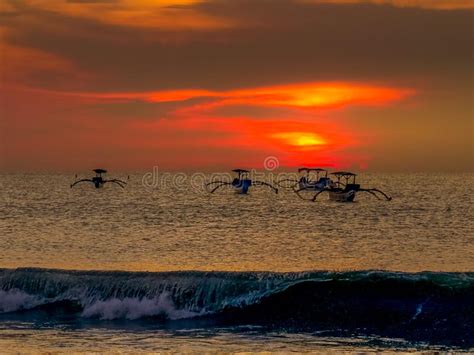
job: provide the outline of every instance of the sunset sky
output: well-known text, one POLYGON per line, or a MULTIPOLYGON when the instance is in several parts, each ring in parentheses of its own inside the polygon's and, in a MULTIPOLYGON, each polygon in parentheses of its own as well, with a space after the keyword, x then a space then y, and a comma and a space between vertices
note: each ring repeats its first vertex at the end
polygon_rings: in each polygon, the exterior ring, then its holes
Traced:
POLYGON ((270 155, 278 158, 281 166, 291 169, 302 165, 386 172, 423 171, 473 171, 473 1, 467 0, 162 0, 0 0, 0 170, 9 172, 46 170, 73 171, 102 167, 117 170, 149 170, 155 165, 167 170, 221 170, 234 167, 263 168, 263 160, 270 155))

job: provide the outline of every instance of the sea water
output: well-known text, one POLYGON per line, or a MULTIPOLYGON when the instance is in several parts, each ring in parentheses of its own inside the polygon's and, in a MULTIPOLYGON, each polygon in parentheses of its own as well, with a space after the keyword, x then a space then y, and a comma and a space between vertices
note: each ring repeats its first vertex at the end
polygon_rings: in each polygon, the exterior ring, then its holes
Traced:
MULTIPOLYGON (((358 194, 354 203, 331 203, 323 193, 314 203, 302 199, 290 189, 280 189, 278 194, 265 187, 252 186, 248 195, 238 195, 225 186, 211 195, 203 186, 209 175, 175 174, 163 179, 151 179, 144 173, 109 175, 127 181, 125 190, 109 182, 100 190, 87 183, 70 188, 73 174, 2 174, 0 180, 0 347, 10 351, 174 351, 306 351, 335 349, 355 352, 373 349, 468 349, 473 346, 474 248, 471 194, 474 174, 360 174, 357 181, 364 187, 376 187, 393 196, 392 201, 379 200, 366 193, 358 194)), ((275 183, 278 177, 267 174, 264 179, 275 183)), ((303 193, 303 198, 312 198, 312 193, 303 193)))

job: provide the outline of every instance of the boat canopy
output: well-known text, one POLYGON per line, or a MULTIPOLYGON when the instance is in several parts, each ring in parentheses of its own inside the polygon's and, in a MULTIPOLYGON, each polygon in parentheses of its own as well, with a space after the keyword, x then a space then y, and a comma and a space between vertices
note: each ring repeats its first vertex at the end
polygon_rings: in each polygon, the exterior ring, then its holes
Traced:
POLYGON ((337 176, 338 177, 349 177, 356 176, 356 174, 349 172, 341 171, 337 171, 339 172, 334 172, 330 174, 337 176))
POLYGON ((349 181, 352 177, 352 184, 355 184, 356 174, 355 174, 351 172, 341 171, 337 171, 339 172, 333 172, 332 175, 335 175, 337 178, 339 182, 341 178, 344 178, 346 181, 346 185, 349 184, 349 181))
POLYGON ((93 169, 94 172, 98 174, 107 173, 107 170, 103 169, 93 169))
POLYGON ((304 168, 299 168, 298 171, 299 173, 304 172, 308 172, 308 173, 312 171, 319 172, 324 172, 328 171, 326 169, 318 168, 310 168, 302 167, 304 168))

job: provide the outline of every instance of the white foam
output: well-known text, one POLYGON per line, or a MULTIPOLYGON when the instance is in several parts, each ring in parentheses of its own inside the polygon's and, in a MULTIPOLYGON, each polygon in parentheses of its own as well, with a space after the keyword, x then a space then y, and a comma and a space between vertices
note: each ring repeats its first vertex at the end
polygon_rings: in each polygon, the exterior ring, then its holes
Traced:
POLYGON ((127 319, 131 320, 149 316, 155 316, 162 315, 171 319, 179 319, 192 317, 200 314, 186 310, 177 310, 171 299, 167 293, 162 293, 160 296, 152 299, 148 298, 130 298, 128 297, 123 299, 113 298, 106 300, 99 300, 85 306, 81 316, 88 317, 97 317, 104 320, 123 319, 127 319))
POLYGON ((23 309, 30 309, 44 303, 44 301, 38 297, 28 294, 17 289, 13 289, 6 291, 0 290, 0 312, 4 313, 17 311, 23 309))
POLYGON ((422 313, 423 309, 424 303, 420 303, 422 304, 417 305, 417 307, 414 315, 413 316, 411 320, 414 320, 422 313))

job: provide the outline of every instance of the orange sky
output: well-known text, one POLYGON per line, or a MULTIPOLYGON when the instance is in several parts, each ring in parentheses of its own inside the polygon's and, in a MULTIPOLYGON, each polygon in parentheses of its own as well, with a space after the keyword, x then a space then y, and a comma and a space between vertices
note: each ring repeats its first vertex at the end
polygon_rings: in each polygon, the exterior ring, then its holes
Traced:
POLYGON ((262 168, 266 156, 277 156, 282 167, 292 168, 303 165, 378 171, 472 171, 473 136, 472 109, 472 1, 394 0, 390 1, 322 0, 231 1, 165 0, 7 0, 0 3, 0 171, 64 170, 76 171, 98 166, 119 170, 147 170, 156 165, 168 170, 201 169, 209 170, 236 167, 262 168))

